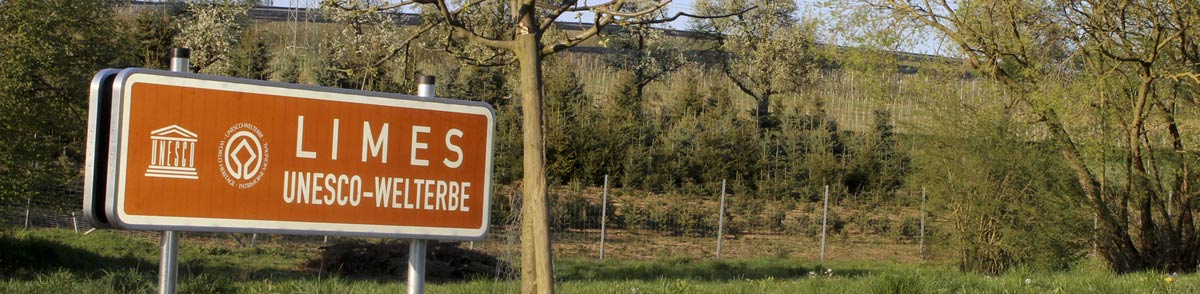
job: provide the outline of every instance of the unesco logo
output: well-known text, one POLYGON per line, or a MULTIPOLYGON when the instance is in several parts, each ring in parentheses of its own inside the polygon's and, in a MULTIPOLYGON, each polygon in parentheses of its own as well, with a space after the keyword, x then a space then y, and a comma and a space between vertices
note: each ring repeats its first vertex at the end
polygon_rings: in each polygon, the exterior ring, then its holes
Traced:
POLYGON ((145 173, 146 177, 185 179, 198 180, 198 175, 194 160, 196 144, 198 140, 198 134, 177 125, 172 125, 152 131, 150 136, 152 143, 150 151, 151 155, 150 163, 145 173))
POLYGON ((228 129, 225 133, 224 139, 220 143, 218 151, 218 164, 221 174, 229 185, 242 189, 247 189, 253 187, 261 180, 267 169, 269 156, 268 146, 263 139, 263 134, 258 127, 248 123, 238 123, 228 129))

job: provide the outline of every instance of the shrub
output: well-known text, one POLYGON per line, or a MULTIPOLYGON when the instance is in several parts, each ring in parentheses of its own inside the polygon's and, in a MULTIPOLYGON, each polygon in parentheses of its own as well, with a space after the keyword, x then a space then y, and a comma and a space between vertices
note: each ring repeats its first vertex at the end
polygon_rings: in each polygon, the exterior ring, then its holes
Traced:
MULTIPOLYGON (((674 236, 715 236, 718 223, 717 214, 717 207, 710 205, 705 205, 699 200, 691 201, 680 199, 673 200, 659 199, 653 199, 640 204, 630 205, 622 215, 627 226, 640 229, 658 231, 674 236)), ((726 234, 733 234, 737 232, 730 223, 728 215, 726 221, 726 234)))
POLYGON ((1090 215, 1082 214, 1079 186, 1059 155, 1056 146, 1042 142, 1030 142, 1020 133, 1024 127, 1004 117, 993 117, 980 113, 963 113, 971 116, 944 133, 965 135, 940 139, 920 157, 922 167, 917 174, 928 187, 930 218, 928 224, 949 233, 947 242, 960 256, 960 266, 963 270, 997 275, 1017 266, 1026 266, 1038 269, 1066 269, 1083 257, 1091 227, 1090 215), (953 180, 944 180, 947 174, 953 175, 953 180))
POLYGON ((873 216, 867 219, 867 227, 871 233, 878 235, 886 235, 891 232, 892 222, 885 217, 873 216))
POLYGON ((920 233, 920 221, 919 217, 907 217, 902 220, 898 231, 900 239, 901 238, 909 240, 915 240, 919 237, 920 233))
POLYGON ((568 229, 599 229, 600 225, 600 219, 602 212, 602 208, 599 203, 594 203, 589 200, 578 193, 576 189, 571 189, 571 191, 552 191, 549 193, 550 199, 550 229, 560 231, 568 229))

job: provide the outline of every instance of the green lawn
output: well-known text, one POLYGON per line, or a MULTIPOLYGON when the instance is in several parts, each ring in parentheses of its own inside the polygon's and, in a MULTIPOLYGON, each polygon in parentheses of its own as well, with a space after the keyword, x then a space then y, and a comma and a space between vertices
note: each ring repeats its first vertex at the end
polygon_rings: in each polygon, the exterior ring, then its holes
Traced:
MULTIPOLYGON (((947 264, 911 264, 852 262, 830 262, 822 265, 811 261, 781 259, 715 260, 696 260, 684 258, 662 258, 648 261, 606 261, 562 259, 555 262, 559 292, 570 293, 1200 293, 1200 276, 1193 274, 1171 276, 1161 273, 1142 273, 1120 276, 1109 273, 1095 262, 1084 263, 1067 272, 1040 272, 1019 270, 997 277, 960 273, 947 264), (825 269, 832 269, 832 276, 825 276, 825 269)), ((104 231, 81 235, 68 230, 23 230, 6 228, 0 235, 0 293, 153 293, 156 287, 157 241, 104 231)), ((347 278, 299 269, 298 264, 314 253, 313 249, 270 244, 255 248, 245 248, 217 242, 188 241, 181 247, 179 293, 396 293, 404 291, 403 278, 347 278)), ((431 293, 511 293, 519 290, 518 281, 482 278, 469 282, 431 283, 426 289, 431 293)))

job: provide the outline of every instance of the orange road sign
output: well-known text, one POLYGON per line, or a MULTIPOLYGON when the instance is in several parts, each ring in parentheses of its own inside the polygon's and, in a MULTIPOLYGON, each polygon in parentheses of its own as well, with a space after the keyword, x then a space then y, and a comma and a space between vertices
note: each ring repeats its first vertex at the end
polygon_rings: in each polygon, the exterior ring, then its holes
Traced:
POLYGON ((316 87, 142 69, 125 69, 112 80, 111 124, 89 126, 108 129, 107 143, 99 138, 89 144, 107 144, 106 161, 103 201, 107 221, 117 228, 148 230, 262 232, 469 240, 482 238, 488 227, 495 114, 487 103, 316 87))

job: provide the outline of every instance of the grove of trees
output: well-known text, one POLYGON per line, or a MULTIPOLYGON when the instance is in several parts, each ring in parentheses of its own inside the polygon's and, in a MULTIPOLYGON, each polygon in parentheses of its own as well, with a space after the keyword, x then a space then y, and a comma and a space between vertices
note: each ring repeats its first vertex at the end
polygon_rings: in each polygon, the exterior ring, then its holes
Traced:
MULTIPOLYGON (((1019 265, 1063 269, 1082 260, 1093 242, 1113 271, 1194 271, 1200 263, 1200 237, 1196 230, 1196 128, 1200 85, 1200 5, 1191 0, 1099 2, 1069 0, 927 1, 866 0, 842 8, 857 10, 838 25, 857 25, 871 30, 829 30, 832 20, 801 17, 803 8, 790 1, 701 0, 689 15, 666 10, 668 1, 429 1, 393 2, 361 0, 325 1, 312 13, 324 23, 264 22, 250 18, 255 1, 188 1, 139 6, 100 0, 0 0, 0 205, 16 205, 34 198, 51 201, 64 210, 76 209, 81 188, 88 80, 99 69, 113 67, 165 68, 167 47, 192 47, 194 70, 209 74, 411 94, 416 75, 437 75, 439 96, 489 102, 497 111, 495 184, 521 188, 522 246, 549 248, 548 211, 566 211, 545 193, 549 185, 600 186, 605 176, 620 188, 682 197, 661 206, 680 207, 712 197, 728 179, 733 193, 770 205, 761 212, 778 227, 793 203, 818 202, 823 185, 830 185, 836 203, 859 206, 915 206, 922 187, 930 191, 930 216, 940 244, 966 270, 997 274, 1019 265), (951 45, 948 57, 893 53, 895 40, 879 35, 910 36, 914 32, 943 36, 951 45), (688 31, 665 30, 653 25, 678 18, 688 31), (851 40, 859 49, 820 43, 829 40, 851 40), (590 17, 573 24, 560 21, 573 15, 590 17)), ((548 249, 542 256, 522 256, 522 279, 547 278, 552 269, 548 249)), ((550 281, 525 282, 527 292, 551 291, 550 281)))

